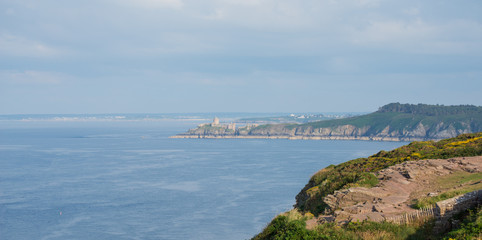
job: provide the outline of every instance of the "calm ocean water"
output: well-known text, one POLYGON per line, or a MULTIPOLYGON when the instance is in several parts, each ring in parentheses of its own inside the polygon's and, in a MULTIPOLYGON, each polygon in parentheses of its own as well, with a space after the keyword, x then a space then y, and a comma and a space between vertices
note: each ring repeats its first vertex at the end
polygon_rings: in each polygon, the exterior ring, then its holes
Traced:
POLYGON ((314 172, 328 165, 370 155, 382 150, 389 150, 405 144, 390 142, 274 140, 226 139, 168 139, 169 136, 195 126, 194 122, 172 121, 96 121, 92 122, 0 121, 0 239, 224 239, 248 239, 258 232, 277 214, 290 209, 295 202, 295 196, 304 186, 314 172))

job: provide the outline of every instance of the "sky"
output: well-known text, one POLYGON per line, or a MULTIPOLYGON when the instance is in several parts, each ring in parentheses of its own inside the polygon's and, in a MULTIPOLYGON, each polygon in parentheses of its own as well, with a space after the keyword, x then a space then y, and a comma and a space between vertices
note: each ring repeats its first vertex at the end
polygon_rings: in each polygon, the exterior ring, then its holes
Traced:
POLYGON ((390 102, 456 105, 463 104, 482 105, 482 0, 427 0, 423 1, 403 0, 302 0, 94 0, 74 1, 40 0, 0 0, 0 114, 73 113, 178 113, 201 112, 371 112, 390 102))

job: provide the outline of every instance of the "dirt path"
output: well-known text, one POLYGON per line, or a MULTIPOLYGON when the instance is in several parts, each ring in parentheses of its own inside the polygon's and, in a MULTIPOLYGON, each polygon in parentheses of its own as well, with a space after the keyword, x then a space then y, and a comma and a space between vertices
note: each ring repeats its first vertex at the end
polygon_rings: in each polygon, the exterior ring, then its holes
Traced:
POLYGON ((411 206, 417 198, 435 195, 450 190, 463 188, 466 184, 474 184, 474 181, 462 182, 454 181, 452 177, 465 176, 482 171, 482 156, 476 157, 467 157, 447 159, 424 160, 407 162, 393 166, 378 172, 377 176, 380 181, 376 187, 370 188, 359 187, 341 190, 327 196, 324 200, 331 208, 335 210, 333 215, 320 217, 307 222, 308 227, 313 227, 320 221, 327 220, 341 223, 353 221, 362 221, 366 219, 374 221, 381 221, 388 217, 396 216, 405 213, 415 211, 411 206))

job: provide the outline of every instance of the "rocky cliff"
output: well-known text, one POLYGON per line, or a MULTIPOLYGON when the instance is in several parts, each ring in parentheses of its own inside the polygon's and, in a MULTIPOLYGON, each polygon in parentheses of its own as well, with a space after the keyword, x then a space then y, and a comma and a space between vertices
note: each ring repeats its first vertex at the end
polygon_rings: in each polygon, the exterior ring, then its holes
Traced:
POLYGON ((471 209, 477 212, 477 217, 470 215, 464 220, 464 232, 480 238, 480 227, 471 227, 482 218, 482 211, 479 206, 482 202, 482 132, 477 133, 463 134, 453 138, 436 141, 414 142, 390 151, 381 151, 369 157, 355 159, 336 165, 330 165, 314 174, 296 197, 296 203, 293 209, 274 218, 260 234, 256 235, 253 239, 288 239, 296 236, 300 239, 441 239, 447 232, 460 228, 461 217, 471 209))
POLYGON ((370 114, 343 119, 328 120, 303 124, 272 124, 256 126, 246 126, 233 130, 214 127, 209 128, 201 127, 176 136, 182 138, 276 138, 299 139, 326 139, 337 140, 341 139, 358 140, 370 140, 403 141, 435 140, 454 137, 460 134, 477 132, 482 131, 482 107, 464 105, 456 106, 427 105, 421 104, 417 105, 393 103, 382 107, 376 112, 370 114))
MULTIPOLYGON (((338 222, 363 221, 369 219, 373 221, 381 221, 392 218, 399 215, 418 211, 412 208, 413 203, 417 199, 427 196, 433 196, 438 195, 442 192, 453 191, 460 189, 470 189, 466 191, 478 190, 482 186, 481 179, 476 178, 472 181, 462 181, 451 184, 446 183, 454 178, 452 176, 461 176, 460 179, 466 179, 470 176, 479 177, 482 170, 482 156, 466 157, 446 159, 425 160, 406 162, 379 171, 375 174, 379 180, 378 184, 373 188, 360 187, 338 190, 333 193, 326 196, 323 200, 327 205, 327 211, 333 221, 338 222), (439 183, 445 179, 444 184, 439 183)), ((327 217, 323 215, 320 220, 327 217)))
POLYGON ((402 128, 388 124, 381 129, 377 129, 369 124, 361 126, 357 126, 350 124, 316 128, 312 126, 307 126, 303 125, 297 126, 270 126, 260 129, 254 129, 246 135, 259 136, 285 136, 294 139, 331 139, 335 140, 340 139, 378 140, 401 141, 428 140, 435 140, 454 137, 460 134, 476 132, 482 130, 479 128, 474 129, 470 127, 470 122, 446 123, 440 122, 435 125, 430 125, 419 122, 414 126, 407 126, 402 128), (459 128, 455 127, 456 123, 465 127, 459 128))

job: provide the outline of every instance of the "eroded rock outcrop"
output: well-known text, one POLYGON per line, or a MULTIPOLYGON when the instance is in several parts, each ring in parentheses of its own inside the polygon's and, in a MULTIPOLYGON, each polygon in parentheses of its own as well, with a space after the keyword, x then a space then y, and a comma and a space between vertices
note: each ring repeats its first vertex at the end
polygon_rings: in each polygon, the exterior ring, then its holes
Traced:
POLYGON ((425 125, 420 122, 412 128, 396 129, 389 125, 385 126, 383 129, 377 130, 373 127, 369 125, 358 127, 349 124, 331 127, 325 127, 317 128, 310 126, 287 124, 264 125, 250 129, 242 128, 232 130, 221 128, 202 128, 192 129, 185 133, 172 136, 175 138, 275 138, 298 139, 331 140, 364 140, 387 141, 414 141, 437 140, 456 136, 463 133, 469 133, 473 130, 468 126, 463 129, 457 129, 451 124, 447 125, 441 123, 434 127, 430 127, 425 125))
POLYGON ((334 221, 340 223, 355 221, 362 221, 368 219, 375 221, 381 221, 402 214, 410 213, 416 210, 411 207, 412 200, 418 197, 433 194, 432 192, 437 191, 437 187, 433 184, 439 178, 453 174, 464 172, 471 173, 480 173, 482 170, 482 156, 468 157, 446 159, 424 160, 404 162, 404 163, 389 167, 376 173, 377 177, 380 181, 378 185, 372 188, 357 187, 336 191, 332 194, 326 196, 323 200, 328 206, 327 213, 332 213, 327 216, 322 216, 320 219, 328 217, 334 221))

